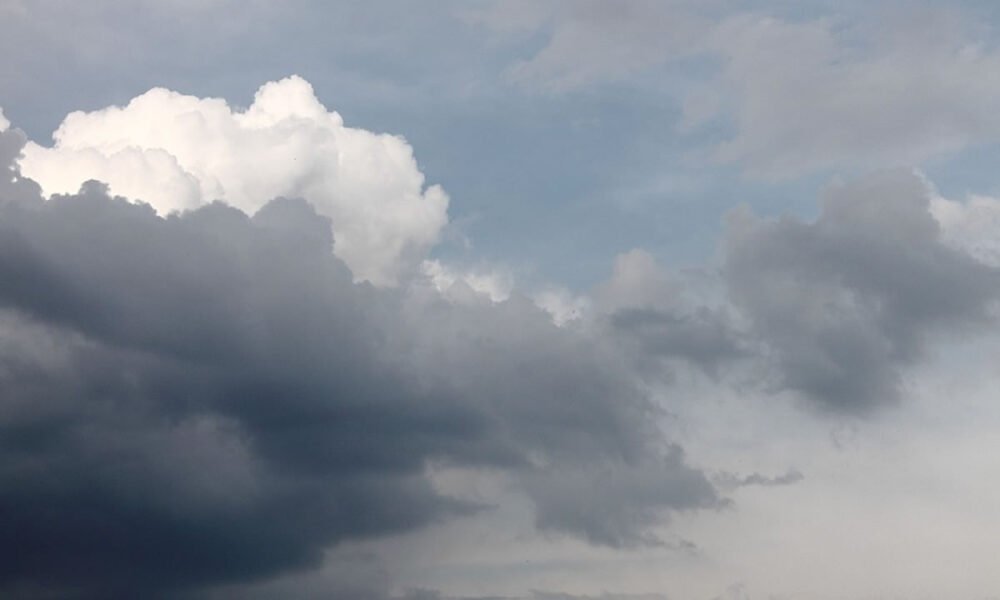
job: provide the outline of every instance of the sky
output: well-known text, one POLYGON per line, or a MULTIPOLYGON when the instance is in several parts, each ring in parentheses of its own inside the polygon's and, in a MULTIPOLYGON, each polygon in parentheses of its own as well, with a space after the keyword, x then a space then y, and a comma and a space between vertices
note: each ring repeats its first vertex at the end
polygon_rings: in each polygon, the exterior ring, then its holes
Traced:
POLYGON ((985 600, 1000 597, 997 450, 1000 331, 1000 8, 989 2, 717 0, 479 0, 430 2, 265 0, 0 0, 0 596, 7 598, 101 598, 411 600, 985 600))

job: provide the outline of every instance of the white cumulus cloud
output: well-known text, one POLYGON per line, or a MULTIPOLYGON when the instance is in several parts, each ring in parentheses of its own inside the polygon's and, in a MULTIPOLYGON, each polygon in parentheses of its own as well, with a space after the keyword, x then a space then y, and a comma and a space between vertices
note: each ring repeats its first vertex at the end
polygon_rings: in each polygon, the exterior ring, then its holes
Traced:
POLYGON ((332 222, 336 255, 346 262, 357 279, 390 286, 406 271, 418 265, 447 222, 448 195, 437 185, 427 187, 408 143, 400 137, 345 126, 339 114, 323 107, 307 80, 295 76, 263 85, 246 111, 235 110, 222 99, 189 96, 157 87, 131 100, 126 106, 69 114, 54 134, 52 148, 29 142, 19 163, 22 174, 39 182, 46 194, 75 192, 84 181, 94 178, 108 183, 113 193, 148 202, 162 213, 193 208, 218 199, 251 213, 276 196, 303 197, 332 222))

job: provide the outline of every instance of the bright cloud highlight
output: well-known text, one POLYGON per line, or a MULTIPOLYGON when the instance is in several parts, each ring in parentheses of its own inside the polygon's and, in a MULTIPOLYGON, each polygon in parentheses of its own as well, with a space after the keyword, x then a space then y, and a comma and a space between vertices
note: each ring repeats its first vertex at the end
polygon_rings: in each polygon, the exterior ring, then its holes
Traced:
POLYGON ((122 106, 69 114, 54 134, 51 148, 28 142, 19 164, 22 174, 39 182, 46 194, 75 192, 89 178, 107 182, 112 192, 149 203, 161 213, 191 209, 219 200, 251 213, 276 196, 303 197, 333 223, 335 254, 347 263, 356 279, 389 286, 420 262, 447 223, 448 195, 437 185, 426 187, 410 146, 402 137, 347 127, 338 113, 326 109, 317 99, 310 83, 295 76, 262 85, 248 109, 240 112, 221 99, 190 96, 156 87, 122 106))

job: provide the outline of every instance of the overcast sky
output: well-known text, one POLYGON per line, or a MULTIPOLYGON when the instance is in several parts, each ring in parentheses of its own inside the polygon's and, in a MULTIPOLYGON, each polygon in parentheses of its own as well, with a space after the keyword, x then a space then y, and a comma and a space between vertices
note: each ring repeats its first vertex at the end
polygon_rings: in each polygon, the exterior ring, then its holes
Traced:
POLYGON ((1000 593, 997 367, 1000 344, 1000 9, 993 2, 577 1, 362 2, 194 0, 0 0, 0 596, 14 598, 105 598, 411 600, 834 600, 994 598, 1000 593))

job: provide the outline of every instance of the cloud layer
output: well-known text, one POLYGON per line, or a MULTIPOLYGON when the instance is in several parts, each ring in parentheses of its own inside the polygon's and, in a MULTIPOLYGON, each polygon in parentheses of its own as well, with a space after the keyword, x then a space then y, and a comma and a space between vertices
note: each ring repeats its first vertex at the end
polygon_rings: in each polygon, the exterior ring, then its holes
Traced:
MULTIPOLYGON (((340 541, 408 531, 438 520, 487 509, 483 504, 441 494, 426 473, 437 464, 509 471, 537 506, 538 527, 620 547, 651 540, 650 530, 668 511, 718 506, 720 499, 704 474, 686 465, 680 449, 666 443, 653 425, 655 411, 625 365, 600 341, 560 327, 529 300, 450 302, 425 280, 396 291, 353 282, 348 267, 331 253, 331 222, 303 200, 275 199, 251 214, 219 203, 168 216, 109 193, 103 184, 87 182, 79 192, 42 199, 37 185, 7 169, 0 204, 0 386, 4 391, 0 435, 0 539, 0 591, 29 594, 36 590, 101 597, 194 589, 219 583, 249 581, 320 563, 323 550, 340 541), (599 482, 607 490, 581 503, 581 486, 599 482)), ((24 138, 16 130, 0 134, 5 158, 13 158, 24 138)))
POLYGON ((995 71, 1000 67, 1000 52, 986 29, 953 7, 848 7, 843 14, 782 14, 781 7, 752 7, 724 1, 700 2, 676 0, 659 2, 631 2, 625 7, 590 1, 530 3, 500 2, 477 14, 476 21, 508 36, 533 32, 547 41, 535 54, 514 63, 508 71, 515 81, 551 92, 572 92, 623 80, 648 93, 651 87, 682 106, 681 131, 689 133, 709 123, 709 154, 722 163, 734 163, 748 173, 770 179, 792 178, 830 168, 891 168, 954 153, 971 146, 995 143, 1000 138, 995 71), (721 141, 714 129, 724 132, 721 141))

